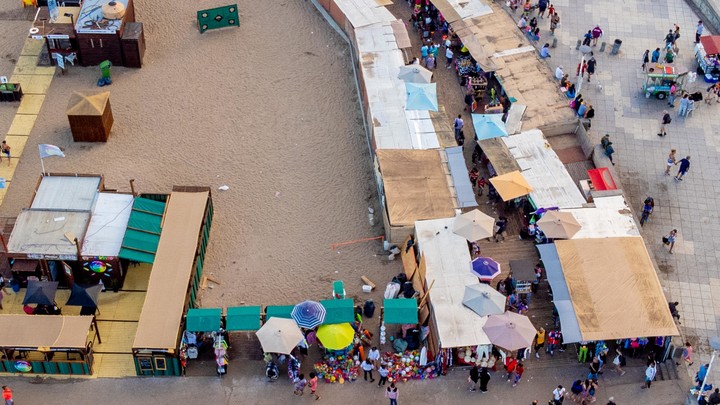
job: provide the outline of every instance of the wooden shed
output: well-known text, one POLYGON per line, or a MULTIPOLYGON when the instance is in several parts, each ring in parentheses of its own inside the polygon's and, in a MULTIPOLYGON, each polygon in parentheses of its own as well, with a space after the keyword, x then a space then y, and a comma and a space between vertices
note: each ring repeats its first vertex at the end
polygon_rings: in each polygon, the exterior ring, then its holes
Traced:
POLYGON ((88 94, 77 92, 73 92, 68 104, 66 112, 68 117, 74 142, 107 142, 113 123, 113 118, 109 98, 111 93, 106 91, 96 94, 88 94))

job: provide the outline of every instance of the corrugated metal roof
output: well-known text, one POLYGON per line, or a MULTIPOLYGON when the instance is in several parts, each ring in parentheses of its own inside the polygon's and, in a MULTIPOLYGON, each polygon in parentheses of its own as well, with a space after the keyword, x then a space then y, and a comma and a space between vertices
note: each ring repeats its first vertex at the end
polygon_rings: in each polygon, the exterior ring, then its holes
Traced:
POLYGON ((448 161, 448 164, 453 181, 456 193, 456 197, 459 207, 463 208, 474 207, 478 206, 475 196, 473 187, 470 181, 468 171, 463 153, 462 147, 457 146, 445 149, 448 161))
POLYGON ((126 231, 123 238, 119 255, 122 258, 136 262, 153 263, 160 239, 162 219, 165 208, 165 203, 137 196, 134 200, 132 210, 129 217, 126 231))
POLYGON ((55 176, 43 176, 30 208, 35 209, 64 210, 76 210, 91 211, 97 195, 99 186, 102 179, 100 176, 95 177, 55 176))

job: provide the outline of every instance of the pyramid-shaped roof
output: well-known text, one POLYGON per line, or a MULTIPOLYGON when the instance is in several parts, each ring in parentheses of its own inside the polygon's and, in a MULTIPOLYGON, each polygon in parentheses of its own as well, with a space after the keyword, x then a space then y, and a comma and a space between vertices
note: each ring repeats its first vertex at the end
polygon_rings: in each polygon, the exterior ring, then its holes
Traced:
POLYGON ((110 93, 108 90, 97 94, 88 94, 77 92, 73 92, 68 104, 67 110, 66 111, 67 115, 84 116, 101 116, 109 99, 110 93))

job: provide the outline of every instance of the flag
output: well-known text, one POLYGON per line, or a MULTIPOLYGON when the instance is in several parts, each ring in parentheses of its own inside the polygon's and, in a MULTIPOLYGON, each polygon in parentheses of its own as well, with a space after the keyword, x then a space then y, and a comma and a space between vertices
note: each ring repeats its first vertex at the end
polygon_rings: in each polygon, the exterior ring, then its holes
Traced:
POLYGON ((38 145, 40 157, 42 159, 47 157, 54 156, 65 157, 65 155, 59 147, 54 145, 46 144, 40 144, 38 145))

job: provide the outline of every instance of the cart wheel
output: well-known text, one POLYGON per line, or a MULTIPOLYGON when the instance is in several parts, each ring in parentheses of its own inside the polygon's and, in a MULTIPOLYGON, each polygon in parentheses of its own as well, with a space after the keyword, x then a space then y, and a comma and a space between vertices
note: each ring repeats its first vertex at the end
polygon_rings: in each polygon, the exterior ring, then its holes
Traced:
POLYGON ((667 95, 663 92, 661 92, 656 95, 657 99, 662 100, 664 100, 665 99, 667 95))

